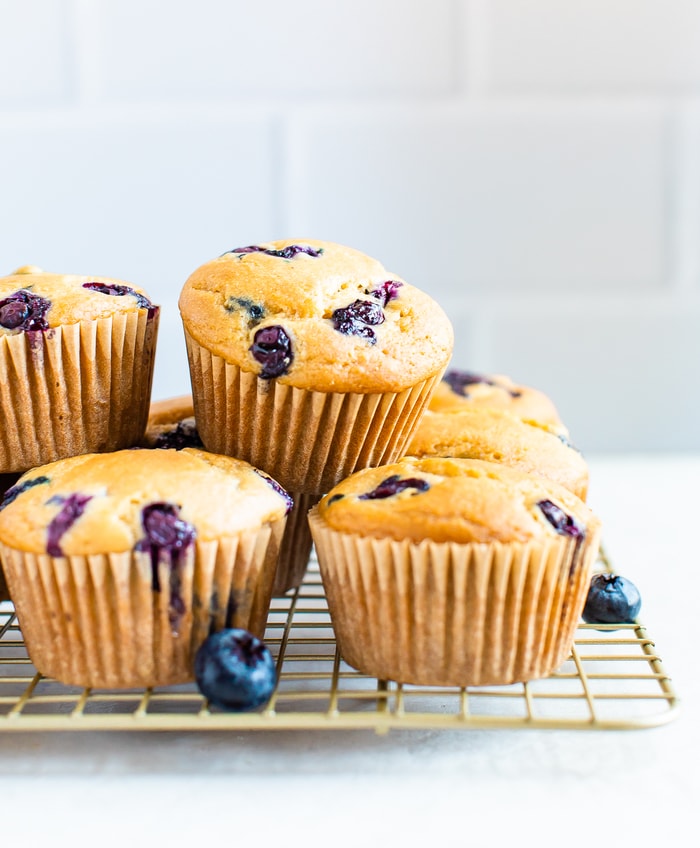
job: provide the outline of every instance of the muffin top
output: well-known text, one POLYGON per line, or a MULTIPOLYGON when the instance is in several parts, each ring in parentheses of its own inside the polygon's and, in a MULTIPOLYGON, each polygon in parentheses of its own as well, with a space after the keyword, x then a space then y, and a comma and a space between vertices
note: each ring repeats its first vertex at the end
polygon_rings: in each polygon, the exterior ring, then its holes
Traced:
POLYGON ((187 447, 202 448, 203 444, 196 427, 192 395, 184 395, 153 402, 150 406, 146 431, 141 445, 150 448, 173 448, 179 450, 187 447))
POLYGON ((195 449, 153 451, 136 449, 104 454, 88 454, 61 460, 29 471, 7 492, 0 506, 0 541, 21 551, 57 556, 123 552, 152 545, 166 547, 196 538, 206 541, 234 535, 246 529, 256 529, 265 523, 282 518, 291 506, 291 499, 277 483, 245 462, 195 449))
POLYGON ((405 458, 397 463, 359 471, 347 478, 331 490, 321 501, 318 508, 321 519, 334 530, 377 538, 406 539, 416 542, 427 539, 437 542, 522 542, 551 539, 560 536, 579 538, 598 529, 599 521, 581 500, 557 483, 499 464, 480 460, 451 458, 405 458))
POLYGON ((140 309, 147 309, 150 318, 159 308, 153 305, 141 288, 111 278, 46 273, 33 266, 26 266, 5 277, 0 277, 0 336, 29 331, 45 331, 59 326, 108 317, 118 312, 133 312, 140 309))
POLYGON ((479 459, 501 463, 527 472, 540 474, 562 485, 585 501, 589 478, 587 465, 582 456, 565 438, 531 422, 527 422, 504 410, 464 405, 439 412, 427 410, 406 449, 406 454, 415 457, 437 456, 479 459))
POLYGON ((332 243, 307 239, 277 241, 234 249, 200 267, 187 280, 178 301, 185 329, 200 345, 229 362, 266 380, 276 379, 283 384, 319 391, 360 392, 400 391, 442 371, 449 360, 453 343, 452 325, 440 306, 428 295, 385 270, 379 262, 351 248, 332 243))
POLYGON ((437 412, 473 406, 506 410, 522 420, 535 422, 563 435, 568 435, 568 431, 562 421, 554 404, 547 395, 535 388, 516 384, 508 376, 491 374, 487 375, 462 370, 448 369, 429 402, 429 409, 437 412))

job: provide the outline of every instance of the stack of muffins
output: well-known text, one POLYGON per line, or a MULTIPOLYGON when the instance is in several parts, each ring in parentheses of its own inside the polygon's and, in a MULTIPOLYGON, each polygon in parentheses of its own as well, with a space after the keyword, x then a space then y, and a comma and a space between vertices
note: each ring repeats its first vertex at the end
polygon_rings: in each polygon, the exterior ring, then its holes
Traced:
POLYGON ((271 596, 300 585, 314 541, 337 637, 345 660, 367 673, 408 683, 463 686, 524 680, 548 674, 566 658, 583 605, 600 526, 584 503, 588 470, 547 398, 505 379, 446 372, 454 339, 449 319, 435 301, 360 252, 328 242, 287 240, 235 248, 195 270, 179 296, 193 393, 151 405, 148 417, 158 312, 142 290, 119 281, 45 274, 32 267, 0 279, 1 474, 17 474, 0 505, 0 556, 32 660, 41 672, 64 682, 95 687, 153 686, 191 680, 194 653, 209 632, 233 625, 262 635, 271 596))

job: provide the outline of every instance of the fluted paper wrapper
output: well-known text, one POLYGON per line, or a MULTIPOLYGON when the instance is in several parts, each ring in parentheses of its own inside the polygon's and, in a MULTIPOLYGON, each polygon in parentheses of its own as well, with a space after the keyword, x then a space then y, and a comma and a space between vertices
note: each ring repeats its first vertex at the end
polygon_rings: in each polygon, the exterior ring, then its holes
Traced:
POLYGON ((0 472, 19 472, 69 456, 95 452, 113 451, 139 443, 145 430, 149 408, 158 322, 158 311, 149 318, 145 309, 100 319, 56 327, 44 332, 32 332, 0 336, 0 472))
POLYGON ((196 651, 209 633, 225 627, 242 627, 263 638, 284 519, 234 537, 208 542, 198 541, 186 551, 176 569, 162 559, 158 568, 159 590, 155 590, 150 554, 139 552, 53 558, 45 554, 30 554, 0 545, 0 552, 29 656, 39 672, 67 684, 100 688, 129 688, 162 686, 194 680, 193 664, 196 651), (181 614, 173 615, 173 596, 182 601, 181 614))
POLYGON ((548 542, 471 544, 399 541, 367 538, 331 530, 314 509, 309 518, 336 638, 343 659, 362 672, 378 678, 422 685, 457 686, 510 684, 548 676, 568 658, 586 597, 598 544, 598 534, 580 543, 563 537, 548 542))
POLYGON ((322 496, 299 493, 291 493, 294 502, 294 506, 288 515, 284 534, 282 540, 273 590, 273 595, 282 595, 291 589, 295 589, 302 583, 308 564, 313 544, 308 518, 309 510, 316 505, 322 496))
POLYGON ((390 463, 401 457, 442 374, 442 370, 415 386, 398 393, 325 393, 284 385, 275 380, 265 380, 230 363, 201 346, 185 330, 195 414, 198 431, 207 450, 243 459, 268 473, 289 491, 323 494, 355 470, 390 463))

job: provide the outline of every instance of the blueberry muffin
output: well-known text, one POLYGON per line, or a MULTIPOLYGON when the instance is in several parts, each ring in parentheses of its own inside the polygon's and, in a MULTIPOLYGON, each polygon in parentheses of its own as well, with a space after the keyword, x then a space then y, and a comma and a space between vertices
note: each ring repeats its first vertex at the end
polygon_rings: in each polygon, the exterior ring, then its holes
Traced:
POLYGON ((0 279, 0 473, 18 472, 68 456, 91 452, 110 451, 137 444, 144 434, 150 397, 159 309, 151 303, 142 290, 111 279, 46 273, 30 266, 0 279))
POLYGON ((442 686, 507 684, 550 675, 568 656, 586 596, 600 535, 600 522, 580 499, 554 482, 494 463, 477 460, 446 458, 406 459, 392 465, 359 471, 331 490, 312 511, 310 521, 334 629, 343 658, 365 674, 406 683, 442 686))
POLYGON ((193 404, 191 395, 184 395, 153 402, 151 402, 146 430, 142 443, 144 447, 155 448, 171 448, 179 450, 187 447, 202 448, 203 445, 196 426, 193 404))
POLYGON ((385 463, 399 457, 450 358, 453 342, 452 326, 441 308, 426 294, 385 270, 379 262, 351 248, 327 242, 285 240, 233 249, 197 269, 184 284, 179 303, 187 343, 196 420, 203 443, 210 450, 243 458, 271 474, 292 492, 320 495, 357 468, 385 463))
POLYGON ((38 670, 69 685, 122 688, 166 685, 193 680, 192 664, 196 650, 210 632, 226 626, 243 628, 263 636, 279 545, 290 500, 277 483, 242 461, 187 448, 180 451, 139 449, 72 457, 29 471, 6 494, 0 506, 0 555, 30 656, 38 670))
MULTIPOLYGON (((7 489, 8 489, 16 483, 20 475, 16 474, 0 474, 0 503, 7 489)), ((0 602, 7 600, 9 600, 9 591, 5 579, 1 561, 0 562, 0 602)))
POLYGON ((504 410, 526 421, 531 421, 550 429, 555 433, 567 436, 568 432, 554 404, 549 397, 539 390, 531 387, 515 384, 512 379, 504 375, 485 375, 463 370, 448 369, 431 399, 429 408, 433 411, 442 412, 453 409, 479 407, 504 410))
POLYGON ((587 495, 589 478, 588 467, 580 452, 564 437, 534 423, 524 421, 504 410, 479 406, 464 405, 439 412, 426 410, 406 450, 406 454, 419 458, 433 456, 481 459, 501 463, 527 472, 539 474, 560 484, 585 501, 587 495))
MULTIPOLYGON (((293 505, 288 515, 281 544, 273 588, 273 595, 281 595, 301 584, 307 568, 313 544, 307 518, 308 512, 320 500, 320 495, 308 495, 296 492, 293 497, 293 505)), ((186 447, 203 447, 197 430, 191 394, 152 402, 146 432, 143 442, 144 447, 182 449, 186 447)))

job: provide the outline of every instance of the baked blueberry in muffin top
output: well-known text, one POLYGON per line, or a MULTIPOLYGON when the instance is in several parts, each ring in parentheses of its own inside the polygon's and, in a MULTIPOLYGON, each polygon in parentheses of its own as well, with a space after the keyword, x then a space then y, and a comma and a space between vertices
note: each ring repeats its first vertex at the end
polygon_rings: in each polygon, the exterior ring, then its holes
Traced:
POLYGON ((259 244, 230 251, 198 268, 185 283, 179 303, 186 335, 209 352, 265 381, 276 380, 284 385, 324 392, 396 392, 443 372, 454 342, 450 322, 438 304, 424 293, 388 272, 378 261, 343 245, 313 240, 286 240, 259 244))

